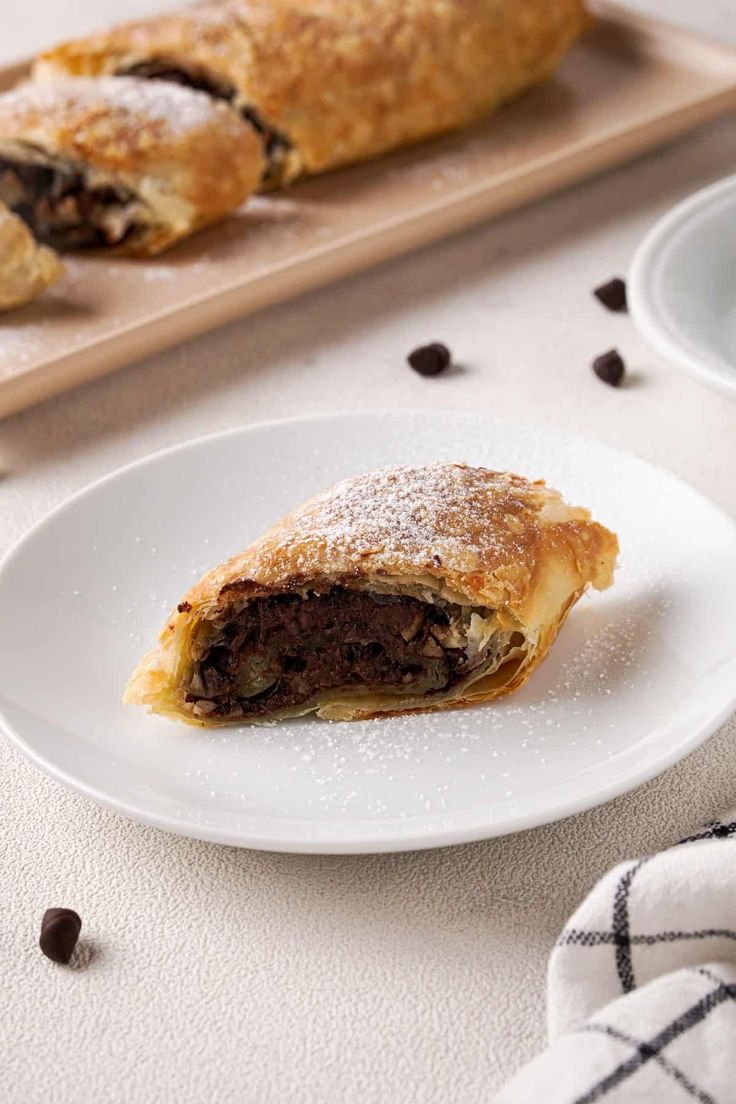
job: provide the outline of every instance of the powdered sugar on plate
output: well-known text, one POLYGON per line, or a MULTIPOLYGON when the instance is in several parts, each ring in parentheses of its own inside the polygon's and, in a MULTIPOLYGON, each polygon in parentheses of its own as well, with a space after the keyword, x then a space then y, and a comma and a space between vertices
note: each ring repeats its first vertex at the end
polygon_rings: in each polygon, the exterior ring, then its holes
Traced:
POLYGON ((426 412, 335 417, 270 424, 196 442, 120 473, 69 504, 35 532, 0 576, 4 665, 0 677, 0 707, 7 731, 50 772, 125 814, 191 835, 247 846, 306 851, 362 851, 438 845, 507 832, 582 810, 639 784, 695 747, 733 707, 736 670, 733 643, 736 603, 732 582, 736 537, 733 522, 669 473, 600 445, 534 426, 504 424, 487 419, 426 412), (165 607, 172 607, 204 564, 219 562, 320 488, 379 466, 452 462, 460 455, 473 465, 546 478, 572 501, 584 504, 621 537, 621 566, 612 589, 579 601, 545 661, 518 693, 481 707, 348 723, 307 718, 277 725, 202 731, 121 705, 122 688, 143 651, 155 641, 165 607), (79 658, 84 654, 85 692, 79 693, 79 658), (32 650, 37 677, 28 680, 27 656, 32 650))

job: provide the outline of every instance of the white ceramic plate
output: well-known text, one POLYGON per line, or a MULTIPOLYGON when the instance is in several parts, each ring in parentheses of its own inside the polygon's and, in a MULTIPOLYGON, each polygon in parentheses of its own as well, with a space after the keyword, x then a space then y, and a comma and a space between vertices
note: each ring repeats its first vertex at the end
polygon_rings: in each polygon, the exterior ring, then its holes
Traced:
POLYGON ((6 731, 41 769, 102 804, 144 822, 205 839, 272 850, 354 852, 427 847, 496 835, 539 824, 591 807, 649 778, 696 746, 724 720, 736 702, 736 583, 736 526, 714 506, 664 471, 591 442, 548 431, 459 415, 384 414, 325 418, 263 425, 193 442, 124 469, 70 500, 28 534, 0 568, 0 705, 6 731), (348 724, 303 719, 278 726, 202 732, 120 704, 121 688, 140 654, 151 645, 169 609, 204 569, 234 552, 305 497, 344 476, 384 465, 456 458, 547 479, 619 532, 623 552, 616 586, 579 602, 548 659, 521 692, 496 704, 464 711, 348 724))
POLYGON ((628 281, 629 306, 634 321, 641 333, 662 355, 690 374, 736 396, 736 175, 699 192, 678 205, 655 225, 637 250, 628 281))

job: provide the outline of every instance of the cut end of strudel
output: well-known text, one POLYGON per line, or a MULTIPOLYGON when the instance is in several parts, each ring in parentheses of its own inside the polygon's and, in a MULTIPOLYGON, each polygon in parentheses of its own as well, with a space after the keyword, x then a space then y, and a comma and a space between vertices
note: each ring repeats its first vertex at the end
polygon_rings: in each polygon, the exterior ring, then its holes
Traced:
POLYGON ((95 80, 79 78, 44 84, 24 84, 0 97, 0 200, 22 218, 38 240, 59 250, 93 248, 137 255, 153 255, 234 210, 250 195, 262 175, 262 148, 257 136, 231 109, 201 92, 164 83, 154 85, 144 80, 109 78, 95 80))
POLYGON ((602 591, 612 583, 618 548, 616 536, 543 483, 455 462, 389 469, 350 478, 303 504, 239 554, 212 570, 186 594, 164 628, 157 648, 144 658, 126 688, 125 701, 148 706, 151 711, 203 726, 269 721, 315 712, 322 718, 341 720, 462 706, 488 701, 521 687, 547 653, 569 611, 589 586, 602 591))

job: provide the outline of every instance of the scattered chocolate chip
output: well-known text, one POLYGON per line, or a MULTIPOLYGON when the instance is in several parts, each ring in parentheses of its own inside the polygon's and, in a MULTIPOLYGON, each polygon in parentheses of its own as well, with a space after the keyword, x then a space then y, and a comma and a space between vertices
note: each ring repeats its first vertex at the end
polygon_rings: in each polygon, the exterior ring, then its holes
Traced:
POLYGON ((177 609, 179 613, 190 612, 192 608, 191 604, 185 601, 177 605, 177 609))
POLYGON ((613 312, 623 312, 627 311, 627 292, 626 285, 623 279, 617 277, 598 287, 594 291, 595 297, 609 310, 613 312))
POLYGON ((441 567, 442 563, 441 557, 437 554, 433 554, 432 559, 432 563, 437 567, 441 567))
POLYGON ((40 948, 45 956, 55 962, 62 964, 68 964, 77 943, 81 928, 81 919, 75 911, 65 908, 50 908, 45 911, 42 921, 39 943, 40 948))
POLYGON ((426 376, 434 376, 439 374, 451 364, 451 354, 449 350, 444 344, 437 342, 416 348, 408 355, 407 360, 411 367, 421 375, 426 376))
POLYGON ((592 367, 596 376, 608 385, 616 387, 620 385, 625 373, 625 364, 617 350, 613 349, 593 359, 592 367))

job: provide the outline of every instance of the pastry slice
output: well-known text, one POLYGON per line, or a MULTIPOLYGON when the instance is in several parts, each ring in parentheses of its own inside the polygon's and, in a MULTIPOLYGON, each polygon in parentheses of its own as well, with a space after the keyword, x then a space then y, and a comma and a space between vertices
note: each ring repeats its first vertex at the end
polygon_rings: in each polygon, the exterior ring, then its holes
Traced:
POLYGON ((111 78, 99 80, 76 79, 46 84, 27 84, 0 96, 0 199, 21 216, 38 239, 61 250, 92 247, 139 255, 154 255, 203 226, 225 216, 245 200, 259 180, 262 164, 261 145, 250 127, 223 104, 202 93, 163 82, 111 78))
POLYGON ((270 184, 365 159, 471 122, 549 76, 589 21, 582 0, 311 0, 208 0, 166 15, 157 15, 59 45, 40 56, 34 68, 35 79, 72 75, 125 74, 191 85, 230 102, 261 133, 267 157, 266 183, 270 184))
POLYGON ((314 712, 325 719, 349 719, 486 702, 521 687, 544 657, 573 605, 589 585, 601 590, 611 585, 618 548, 617 537, 541 482, 457 463, 383 470, 346 480, 296 509, 238 555, 212 570, 185 596, 164 627, 157 648, 145 657, 127 685, 125 701, 148 706, 154 712, 205 726, 279 719, 314 712))
POLYGON ((60 260, 53 250, 38 244, 24 222, 10 211, 4 204, 0 203, 0 312, 22 306, 34 300, 63 274, 64 269, 60 260))

